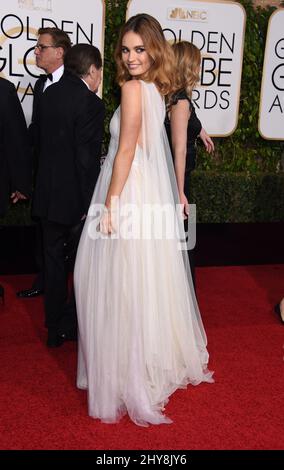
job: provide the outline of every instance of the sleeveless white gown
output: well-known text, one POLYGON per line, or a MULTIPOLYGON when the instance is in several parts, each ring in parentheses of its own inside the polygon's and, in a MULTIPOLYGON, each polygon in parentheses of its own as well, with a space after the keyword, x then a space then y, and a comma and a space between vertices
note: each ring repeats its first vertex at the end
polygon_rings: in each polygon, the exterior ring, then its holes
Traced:
MULTIPOLYGON (((213 382, 212 373, 207 370, 208 356, 206 345, 206 337, 192 285, 187 253, 178 248, 184 225, 173 213, 172 219, 180 229, 173 239, 135 236, 131 239, 106 237, 97 238, 98 214, 94 209, 96 204, 104 204, 111 178, 113 162, 118 146, 120 123, 120 107, 114 114, 110 123, 111 139, 107 156, 98 179, 78 249, 74 277, 79 330, 77 387, 88 390, 88 405, 89 415, 107 423, 117 422, 126 412, 137 425, 159 424, 172 422, 163 412, 169 396, 178 388, 185 388, 187 384, 196 385, 203 381, 213 382)), ((165 104, 154 84, 140 81, 142 96, 142 146, 137 145, 135 155, 128 178, 119 199, 120 207, 126 204, 135 204, 141 209, 146 204, 166 204, 173 208, 178 198, 170 150, 164 128, 165 104)), ((150 221, 145 217, 140 224, 139 234, 150 228, 160 230, 162 221, 158 216, 150 221)))

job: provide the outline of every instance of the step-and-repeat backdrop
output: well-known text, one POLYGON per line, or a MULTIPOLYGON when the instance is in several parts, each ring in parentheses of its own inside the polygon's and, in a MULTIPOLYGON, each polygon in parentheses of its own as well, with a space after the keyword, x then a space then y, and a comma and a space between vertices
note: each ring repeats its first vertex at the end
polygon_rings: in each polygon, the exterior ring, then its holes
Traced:
POLYGON ((14 83, 17 89, 28 123, 30 122, 32 109, 33 88, 38 75, 45 72, 35 66, 34 49, 37 39, 37 30, 41 27, 57 27, 68 33, 73 44, 82 43, 89 43, 98 47, 103 55, 105 9, 103 0, 85 0, 81 1, 59 0, 1 0, 0 5, 0 74, 14 83))
POLYGON ((181 40, 186 40, 192 42, 202 51, 202 61, 200 86, 194 91, 193 98, 198 114, 204 127, 210 135, 219 136, 231 135, 237 127, 243 55, 243 49, 246 17, 244 9, 239 3, 227 1, 196 1, 162 0, 158 1, 148 0, 130 0, 128 6, 127 17, 144 12, 156 17, 162 26, 167 39, 173 42, 181 40))
MULTIPOLYGON (((243 8, 239 3, 227 0, 190 1, 180 0, 129 0, 127 11, 127 18, 138 13, 148 13, 157 18, 163 28, 166 38, 171 42, 186 40, 193 42, 202 52, 202 61, 199 86, 194 90, 193 97, 198 115, 207 131, 214 136, 227 136, 233 133, 237 125, 239 106, 246 16, 243 8)), ((96 45, 103 55, 105 18, 105 6, 103 0, 82 0, 75 2, 68 0, 1 0, 0 7, 0 75, 15 83, 28 123, 31 117, 34 82, 42 71, 35 66, 34 47, 37 40, 37 31, 39 27, 56 26, 68 33, 73 44, 84 42, 96 45)), ((278 9, 270 18, 267 37, 260 104, 259 131, 264 138, 271 139, 284 140, 284 9, 278 9)), ((102 87, 98 92, 102 95, 102 87)))

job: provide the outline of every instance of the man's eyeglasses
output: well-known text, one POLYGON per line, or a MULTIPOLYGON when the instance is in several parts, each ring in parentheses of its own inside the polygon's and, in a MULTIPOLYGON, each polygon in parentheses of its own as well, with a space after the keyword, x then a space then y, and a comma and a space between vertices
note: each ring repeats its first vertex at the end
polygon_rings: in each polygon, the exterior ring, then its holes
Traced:
POLYGON ((57 46, 50 45, 46 45, 36 44, 34 48, 37 49, 41 52, 48 48, 56 48, 57 46))

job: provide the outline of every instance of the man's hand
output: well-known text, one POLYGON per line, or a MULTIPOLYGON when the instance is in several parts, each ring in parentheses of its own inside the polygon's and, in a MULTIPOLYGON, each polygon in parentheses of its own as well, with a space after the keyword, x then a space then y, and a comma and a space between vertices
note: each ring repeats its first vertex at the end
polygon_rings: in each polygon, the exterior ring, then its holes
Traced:
POLYGON ((25 195, 18 191, 16 191, 11 194, 10 199, 11 199, 13 204, 17 203, 20 200, 26 200, 28 199, 25 195))

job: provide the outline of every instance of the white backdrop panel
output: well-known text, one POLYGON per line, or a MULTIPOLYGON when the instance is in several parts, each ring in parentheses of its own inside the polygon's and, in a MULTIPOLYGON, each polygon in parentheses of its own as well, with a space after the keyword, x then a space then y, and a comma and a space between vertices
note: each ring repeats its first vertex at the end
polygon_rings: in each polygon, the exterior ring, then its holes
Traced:
POLYGON ((204 1, 130 0, 128 5, 127 18, 139 13, 147 13, 155 17, 162 25, 166 38, 173 42, 183 39, 194 43, 201 50, 202 56, 201 81, 200 85, 194 92, 193 97, 198 115, 204 127, 211 135, 224 136, 232 134, 237 126, 243 53, 243 47, 246 15, 243 7, 236 2, 224 1, 204 1))
POLYGON ((68 0, 1 0, 0 7, 0 75, 15 84, 28 124, 31 120, 33 87, 38 75, 44 72, 36 67, 34 57, 34 49, 37 39, 36 33, 39 27, 56 26, 68 33, 73 44, 82 43, 90 43, 98 47, 103 55, 104 25, 105 8, 103 0, 81 0, 77 2, 68 0))
POLYGON ((278 10, 273 13, 270 18, 268 28, 266 43, 260 102, 259 129, 260 134, 266 139, 284 140, 284 10, 278 10))

